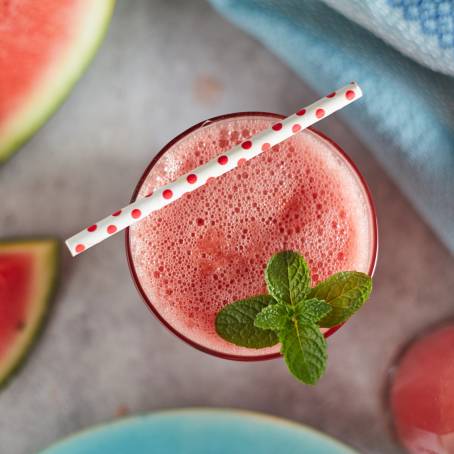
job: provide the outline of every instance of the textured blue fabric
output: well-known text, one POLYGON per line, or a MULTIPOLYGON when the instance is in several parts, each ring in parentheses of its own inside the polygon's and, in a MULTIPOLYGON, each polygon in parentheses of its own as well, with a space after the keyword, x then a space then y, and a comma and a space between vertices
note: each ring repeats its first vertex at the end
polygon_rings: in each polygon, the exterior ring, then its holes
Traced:
POLYGON ((452 1, 446 0, 442 1, 424 0, 387 0, 390 6, 401 9, 404 17, 408 21, 413 21, 420 24, 420 29, 423 34, 435 36, 440 47, 450 49, 454 52, 454 6, 452 1))
POLYGON ((345 16, 366 28, 385 41, 406 55, 434 70, 450 75, 454 75, 454 0, 324 0, 322 1, 340 12, 345 16))
MULTIPOLYGON (((298 74, 322 95, 352 80, 359 82, 365 94, 364 99, 348 108, 348 113, 342 112, 343 118, 370 148, 378 159, 423 216, 453 253, 454 251, 454 81, 452 77, 435 72, 406 57, 364 28, 318 0, 211 0, 212 4, 223 14, 236 24, 254 35, 292 67, 298 74)), ((408 0, 393 3, 401 4, 408 0)))

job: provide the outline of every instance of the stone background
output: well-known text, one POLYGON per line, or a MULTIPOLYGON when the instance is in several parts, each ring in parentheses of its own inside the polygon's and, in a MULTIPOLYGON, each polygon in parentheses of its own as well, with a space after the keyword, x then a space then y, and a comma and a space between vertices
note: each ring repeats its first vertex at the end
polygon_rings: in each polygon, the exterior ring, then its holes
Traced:
MULTIPOLYGON (((62 280, 47 328, 28 362, 8 388, 0 393, 0 454, 30 454, 77 430, 114 419, 126 413, 136 414, 161 409, 194 406, 235 407, 269 413, 302 422, 328 433, 366 453, 399 453, 389 429, 385 399, 386 382, 392 361, 404 343, 427 326, 453 314, 454 261, 369 154, 366 144, 359 142, 337 117, 331 117, 318 125, 353 157, 370 185, 377 206, 380 228, 380 251, 373 300, 329 342, 330 362, 328 372, 316 388, 304 387, 292 379, 279 361, 256 363, 231 362, 211 357, 187 346, 161 326, 142 303, 129 276, 121 234, 73 260, 64 249, 62 280)), ((155 153, 175 135, 202 119, 233 111, 256 110, 290 113, 318 96, 262 46, 223 20, 204 1, 119 0, 110 31, 98 56, 63 107, 27 145, 0 170, 1 217, 0 236, 55 234, 63 239, 127 203, 138 178, 155 153)))

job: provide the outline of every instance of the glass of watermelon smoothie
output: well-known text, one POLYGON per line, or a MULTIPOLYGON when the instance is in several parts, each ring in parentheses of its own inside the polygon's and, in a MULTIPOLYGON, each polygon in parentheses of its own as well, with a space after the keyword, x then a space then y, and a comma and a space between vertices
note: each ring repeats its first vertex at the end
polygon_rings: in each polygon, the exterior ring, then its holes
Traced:
POLYGON ((401 354, 392 375, 391 383, 389 389, 389 399, 396 436, 409 453, 440 453, 447 454, 454 453, 454 322, 452 321, 418 337, 401 354))
MULTIPOLYGON (((126 230, 126 246, 128 261, 134 282, 145 302, 163 324, 182 339, 200 350, 226 359, 245 360, 262 360, 279 356, 279 346, 261 349, 249 349, 224 341, 215 331, 215 317, 220 309, 233 301, 266 292, 263 274, 266 263, 274 253, 284 250, 296 250, 302 253, 311 268, 313 285, 338 271, 353 270, 373 274, 377 253, 377 227, 374 206, 366 183, 353 163, 338 145, 315 129, 307 129, 222 176, 149 216, 126 230)), ((283 118, 276 114, 255 112, 224 115, 198 124, 179 135, 163 148, 148 166, 136 186, 132 200, 152 193, 155 189, 172 181, 283 118)), ((327 331, 325 335, 330 335, 338 326, 327 331)))

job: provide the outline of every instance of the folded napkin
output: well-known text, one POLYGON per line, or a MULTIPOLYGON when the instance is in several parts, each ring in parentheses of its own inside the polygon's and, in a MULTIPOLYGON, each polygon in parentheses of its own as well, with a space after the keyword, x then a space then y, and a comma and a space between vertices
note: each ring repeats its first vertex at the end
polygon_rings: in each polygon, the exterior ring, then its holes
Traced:
POLYGON ((451 251, 454 252, 454 78, 448 74, 454 74, 454 6, 452 0, 321 0, 210 0, 216 9, 240 27, 252 34, 280 57, 321 94, 325 93, 352 80, 358 80, 366 95, 362 102, 353 104, 343 118, 368 146, 406 195, 451 251))

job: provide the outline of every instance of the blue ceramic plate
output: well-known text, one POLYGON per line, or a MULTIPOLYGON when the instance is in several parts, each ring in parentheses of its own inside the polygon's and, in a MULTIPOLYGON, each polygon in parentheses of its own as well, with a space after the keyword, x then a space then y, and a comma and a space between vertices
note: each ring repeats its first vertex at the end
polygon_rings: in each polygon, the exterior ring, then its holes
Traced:
POLYGON ((265 454, 269 453, 296 454, 358 454, 350 448, 327 436, 307 427, 281 419, 250 412, 209 409, 187 409, 159 412, 145 416, 130 418, 86 431, 61 441, 41 454, 172 454, 265 454))

